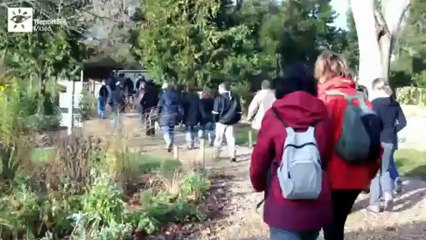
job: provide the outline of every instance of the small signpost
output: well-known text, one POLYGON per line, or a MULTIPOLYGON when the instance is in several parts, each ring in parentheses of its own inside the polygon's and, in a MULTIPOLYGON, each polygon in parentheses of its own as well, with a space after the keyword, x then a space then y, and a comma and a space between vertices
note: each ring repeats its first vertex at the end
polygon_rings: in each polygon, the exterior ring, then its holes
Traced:
POLYGON ((82 119, 80 113, 80 105, 82 97, 83 83, 83 72, 81 72, 81 81, 59 81, 59 84, 65 87, 66 91, 60 93, 59 98, 59 106, 62 112, 62 116, 60 125, 63 127, 67 127, 67 132, 70 136, 74 127, 82 127, 82 119))

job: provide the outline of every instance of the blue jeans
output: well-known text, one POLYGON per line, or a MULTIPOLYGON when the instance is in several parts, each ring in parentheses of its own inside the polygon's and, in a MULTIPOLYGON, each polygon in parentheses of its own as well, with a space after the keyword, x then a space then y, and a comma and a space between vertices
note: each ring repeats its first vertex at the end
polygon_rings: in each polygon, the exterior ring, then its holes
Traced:
POLYGON ((174 126, 161 126, 163 133, 163 138, 166 143, 167 147, 169 147, 169 148, 173 145, 174 141, 174 126))
POLYGON ((107 100, 107 98, 105 97, 98 97, 97 107, 98 113, 99 118, 104 119, 105 117, 105 111, 107 100))
POLYGON ((112 108, 113 116, 113 120, 112 118, 113 124, 113 129, 116 131, 120 129, 121 127, 121 116, 120 109, 119 107, 114 105, 112 108))
POLYGON ((187 147, 191 149, 194 148, 194 144, 197 131, 197 127, 195 126, 186 126, 186 137, 187 147))
POLYGON ((389 169, 390 162, 395 150, 394 144, 390 143, 382 143, 384 150, 382 158, 381 165, 380 169, 376 176, 372 181, 370 187, 370 203, 371 205, 380 203, 380 199, 383 195, 383 193, 391 193, 393 184, 390 174, 389 169))
MULTIPOLYGON (((394 155, 392 154, 389 165, 389 171, 391 179, 394 181, 398 178, 400 177, 398 170, 397 170, 394 158, 394 155)), ((395 149, 394 150, 395 152, 395 149)))
POLYGON ((214 122, 208 122, 205 124, 200 124, 198 134, 198 136, 200 139, 204 137, 205 132, 207 131, 209 145, 212 145, 215 137, 215 127, 214 122))
POLYGON ((315 240, 319 237, 320 230, 314 231, 290 231, 274 228, 270 228, 270 240, 315 240))

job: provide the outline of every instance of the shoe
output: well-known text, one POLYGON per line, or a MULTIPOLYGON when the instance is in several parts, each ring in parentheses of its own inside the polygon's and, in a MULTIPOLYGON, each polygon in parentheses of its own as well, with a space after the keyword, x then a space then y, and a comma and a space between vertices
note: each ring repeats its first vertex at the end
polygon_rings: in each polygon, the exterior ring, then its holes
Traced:
POLYGON ((403 185, 401 180, 399 177, 395 179, 394 185, 395 185, 394 189, 394 193, 397 195, 401 194, 403 185))
POLYGON ((167 148, 167 150, 169 153, 173 151, 173 145, 168 145, 167 148))
POLYGON ((232 162, 236 162, 236 158, 231 158, 230 161, 232 162))
POLYGON ((369 211, 375 213, 380 213, 382 210, 380 205, 378 204, 373 204, 375 205, 370 205, 366 208, 368 212, 369 211))
POLYGON ((384 210, 387 211, 392 211, 393 207, 393 197, 391 193, 390 192, 386 192, 383 194, 384 204, 384 210))

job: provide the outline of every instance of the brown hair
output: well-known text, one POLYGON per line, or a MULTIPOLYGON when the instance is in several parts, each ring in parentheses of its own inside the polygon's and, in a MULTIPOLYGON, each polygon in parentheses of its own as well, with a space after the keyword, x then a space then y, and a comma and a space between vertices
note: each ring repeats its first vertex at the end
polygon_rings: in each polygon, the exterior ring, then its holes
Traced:
POLYGON ((350 76, 349 69, 346 59, 342 56, 333 52, 326 50, 321 53, 318 57, 315 64, 314 75, 317 80, 321 83, 338 76, 346 77, 350 76))
POLYGON ((203 89, 202 94, 202 98, 213 98, 213 95, 211 89, 205 86, 203 89))

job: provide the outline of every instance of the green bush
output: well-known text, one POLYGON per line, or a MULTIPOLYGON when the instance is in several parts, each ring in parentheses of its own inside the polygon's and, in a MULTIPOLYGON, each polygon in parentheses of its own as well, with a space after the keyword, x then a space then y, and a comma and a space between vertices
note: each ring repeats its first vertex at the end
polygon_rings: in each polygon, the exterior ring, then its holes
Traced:
POLYGON ((82 95, 79 108, 80 108, 80 115, 82 119, 83 120, 87 120, 89 119, 97 116, 97 100, 95 96, 88 91, 87 90, 86 88, 83 88, 82 95))
POLYGON ((396 90, 396 97, 400 104, 412 104, 424 106, 426 102, 426 88, 408 87, 403 87, 396 90))
POLYGON ((419 73, 415 75, 414 74, 413 80, 414 78, 414 81, 418 87, 422 88, 426 88, 426 70, 424 70, 419 73))

